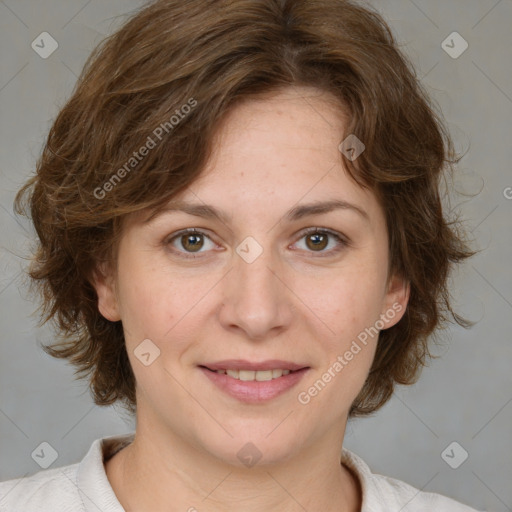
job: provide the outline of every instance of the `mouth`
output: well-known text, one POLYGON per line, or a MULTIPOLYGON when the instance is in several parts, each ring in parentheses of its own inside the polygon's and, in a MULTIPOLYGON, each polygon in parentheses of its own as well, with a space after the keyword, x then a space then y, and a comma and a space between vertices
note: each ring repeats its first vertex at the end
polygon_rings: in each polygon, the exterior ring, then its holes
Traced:
POLYGON ((267 360, 259 362, 255 362, 239 359, 232 359, 203 364, 199 366, 220 374, 225 374, 235 379, 245 381, 269 381, 309 367, 298 363, 277 359, 267 360))
POLYGON ((291 362, 280 360, 272 360, 256 363, 240 360, 231 360, 205 364, 197 366, 215 387, 242 402, 255 404, 272 399, 286 392, 296 385, 308 371, 311 367, 291 362))
POLYGON ((252 370, 230 369, 219 369, 215 370, 204 366, 199 366, 213 373, 215 373, 228 376, 234 379, 247 382, 254 381, 262 382, 280 378, 284 375, 289 375, 290 373, 294 373, 301 370, 278 369, 264 370, 252 370))

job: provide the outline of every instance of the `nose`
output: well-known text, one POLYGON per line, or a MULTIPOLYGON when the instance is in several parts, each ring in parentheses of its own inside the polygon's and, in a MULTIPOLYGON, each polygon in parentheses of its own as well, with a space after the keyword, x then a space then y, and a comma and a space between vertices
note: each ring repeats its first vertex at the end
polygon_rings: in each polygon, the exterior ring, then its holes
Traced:
POLYGON ((224 328, 230 330, 240 330, 246 338, 253 340, 262 340, 275 336, 284 331, 291 325, 293 305, 293 294, 287 284, 282 265, 279 264, 278 257, 269 249, 264 248, 262 253, 254 259, 243 257, 235 252, 233 256, 233 266, 230 272, 225 276, 222 306, 219 313, 219 319, 224 328))

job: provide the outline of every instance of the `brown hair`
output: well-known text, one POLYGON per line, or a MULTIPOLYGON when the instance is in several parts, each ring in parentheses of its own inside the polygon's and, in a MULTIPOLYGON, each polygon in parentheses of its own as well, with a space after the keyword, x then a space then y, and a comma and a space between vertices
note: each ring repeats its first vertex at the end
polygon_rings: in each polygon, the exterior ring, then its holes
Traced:
POLYGON ((37 164, 37 172, 18 193, 14 202, 17 213, 27 212, 26 202, 40 240, 28 274, 43 296, 41 323, 53 319, 60 332, 60 342, 42 348, 55 357, 68 358, 81 378, 88 374, 95 404, 106 405, 121 400, 133 414, 136 408, 135 380, 126 351, 122 323, 108 321, 99 312, 91 276, 100 261, 114 262, 123 220, 128 214, 160 207, 191 184, 199 176, 212 151, 212 140, 223 116, 237 102, 292 85, 311 86, 330 93, 340 101, 348 115, 345 135, 355 134, 367 148, 354 162, 339 154, 352 179, 376 193, 384 209, 389 232, 390 272, 404 276, 412 286, 406 313, 396 325, 381 332, 373 365, 363 388, 350 409, 351 416, 370 414, 390 399, 395 385, 415 382, 430 353, 427 339, 450 317, 465 328, 472 324, 452 311, 447 281, 451 265, 474 254, 464 242, 459 224, 446 218, 441 203, 440 182, 460 159, 454 159, 453 144, 436 109, 382 17, 371 8, 346 0, 160 0, 147 4, 91 53, 71 97, 56 118, 37 164))

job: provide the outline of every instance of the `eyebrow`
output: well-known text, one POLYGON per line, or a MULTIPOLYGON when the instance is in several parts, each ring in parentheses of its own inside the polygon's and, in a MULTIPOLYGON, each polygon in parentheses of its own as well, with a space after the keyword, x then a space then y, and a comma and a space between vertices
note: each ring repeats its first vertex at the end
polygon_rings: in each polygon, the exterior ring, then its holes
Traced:
MULTIPOLYGON (((308 216, 324 214, 332 211, 341 209, 355 212, 368 222, 370 221, 369 215, 363 209, 356 205, 340 199, 325 201, 317 201, 305 204, 299 205, 291 209, 284 215, 284 219, 289 222, 296 221, 308 216)), ((227 213, 219 210, 211 205, 190 203, 183 201, 173 201, 163 207, 158 209, 151 214, 144 222, 147 223, 164 213, 177 211, 208 219, 216 219, 225 224, 229 224, 231 220, 227 213)))

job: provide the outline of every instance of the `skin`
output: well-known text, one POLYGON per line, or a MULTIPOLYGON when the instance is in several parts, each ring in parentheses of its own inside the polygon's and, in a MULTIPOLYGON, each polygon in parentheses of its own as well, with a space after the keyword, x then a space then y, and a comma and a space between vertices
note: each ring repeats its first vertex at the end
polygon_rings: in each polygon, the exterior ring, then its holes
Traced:
POLYGON ((353 512, 361 510, 361 491, 358 480, 339 460, 350 406, 365 382, 375 353, 376 335, 306 406, 298 401, 298 394, 312 386, 363 331, 385 315, 387 329, 402 318, 409 296, 409 285, 397 276, 388 276, 388 237, 383 210, 372 192, 359 187, 345 172, 338 146, 344 138, 342 113, 329 95, 315 89, 294 87, 237 105, 219 126, 214 154, 198 180, 175 199, 216 206, 231 218, 226 223, 171 210, 145 222, 148 213, 129 217, 125 222, 115 270, 99 268, 94 281, 102 315, 113 321, 122 320, 129 355, 137 383, 137 428, 134 442, 105 463, 109 481, 125 510, 225 511, 239 509, 249 512, 318 510, 353 512), (223 393, 206 378, 197 365, 232 358, 251 360, 286 359, 311 367, 299 384, 278 397, 258 404, 247 404, 223 393), (368 219, 351 209, 340 209, 290 222, 283 216, 298 204, 342 198, 365 211, 368 219), (160 349, 160 356, 149 366, 142 365, 133 351, 147 338, 160 349), (303 231, 311 227, 333 230, 351 241, 345 246, 330 235, 318 248, 303 231), (264 250, 250 265, 235 250, 250 235, 264 250), (247 442, 253 442, 263 457, 249 469, 236 456, 247 442), (187 246, 187 237, 172 237, 184 228, 196 228, 207 234, 187 246), (402 306, 391 320, 387 311, 402 306))

